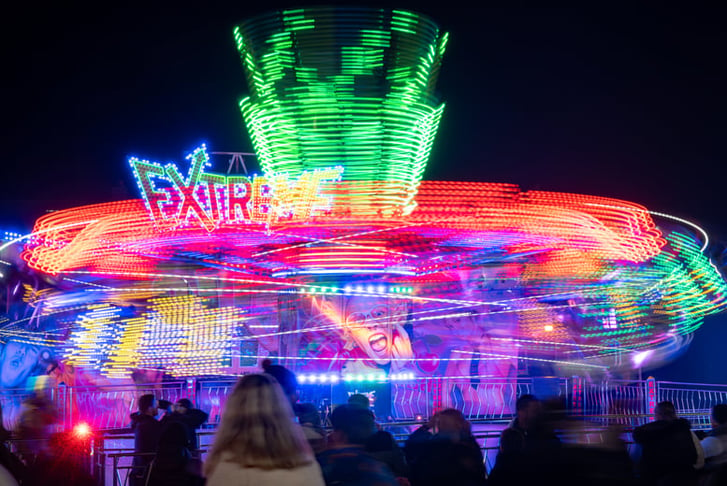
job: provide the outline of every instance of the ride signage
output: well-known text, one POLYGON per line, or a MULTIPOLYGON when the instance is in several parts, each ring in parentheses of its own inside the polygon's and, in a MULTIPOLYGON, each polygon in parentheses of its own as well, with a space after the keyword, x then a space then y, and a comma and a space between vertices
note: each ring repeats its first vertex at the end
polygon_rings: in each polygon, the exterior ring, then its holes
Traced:
POLYGON ((318 212, 330 208, 330 198, 321 194, 322 183, 340 180, 343 170, 340 166, 303 172, 296 180, 284 173, 269 178, 264 176, 249 177, 238 175, 225 175, 204 171, 210 164, 206 148, 204 144, 187 157, 192 162, 186 179, 182 177, 176 165, 172 164, 162 165, 133 157, 129 161, 152 219, 159 227, 173 227, 200 224, 209 232, 221 226, 254 223, 267 225, 281 221, 305 221, 318 212))

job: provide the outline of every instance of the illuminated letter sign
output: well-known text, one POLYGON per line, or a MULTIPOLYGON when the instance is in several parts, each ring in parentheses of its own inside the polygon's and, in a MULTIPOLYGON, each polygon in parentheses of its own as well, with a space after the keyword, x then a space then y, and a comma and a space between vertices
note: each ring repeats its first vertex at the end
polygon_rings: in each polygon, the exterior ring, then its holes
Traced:
POLYGON ((199 224, 209 231, 226 224, 256 223, 269 224, 280 220, 289 221, 301 221, 312 217, 316 211, 328 209, 331 199, 320 194, 321 184, 326 181, 339 181, 343 171, 341 166, 304 172, 295 181, 284 174, 269 178, 262 176, 251 178, 244 176, 207 173, 203 170, 211 165, 204 144, 187 157, 190 161, 190 168, 185 179, 174 164, 161 165, 132 157, 129 161, 152 219, 156 223, 171 222, 173 226, 199 224))

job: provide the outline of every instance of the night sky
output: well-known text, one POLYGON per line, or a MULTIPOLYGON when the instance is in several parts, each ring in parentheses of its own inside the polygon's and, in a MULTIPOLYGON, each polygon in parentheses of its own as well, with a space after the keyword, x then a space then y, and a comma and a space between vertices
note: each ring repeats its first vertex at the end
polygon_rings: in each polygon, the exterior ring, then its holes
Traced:
MULTIPOLYGON (((516 183, 524 190, 564 191, 627 199, 652 209, 686 218, 704 226, 716 243, 711 253, 718 256, 727 240, 727 220, 722 215, 727 171, 727 112, 725 51, 727 35, 721 11, 703 9, 624 8, 451 8, 451 1, 433 5, 405 2, 396 5, 430 14, 451 35, 437 89, 447 106, 425 179, 516 183)), ((177 162, 204 141, 211 151, 253 151, 236 104, 248 91, 232 35, 233 25, 260 12, 293 5, 289 3, 206 7, 200 2, 193 6, 86 9, 66 6, 40 7, 31 3, 6 20, 3 41, 4 182, 0 207, 0 228, 27 230, 44 211, 138 196, 127 162, 129 156, 177 162)), ((727 342, 727 318, 709 319, 688 354, 664 370, 670 378, 725 381, 727 377, 704 375, 705 362, 686 362, 690 355, 711 355, 716 337, 727 342)), ((225 171, 224 158, 214 170, 225 171)))

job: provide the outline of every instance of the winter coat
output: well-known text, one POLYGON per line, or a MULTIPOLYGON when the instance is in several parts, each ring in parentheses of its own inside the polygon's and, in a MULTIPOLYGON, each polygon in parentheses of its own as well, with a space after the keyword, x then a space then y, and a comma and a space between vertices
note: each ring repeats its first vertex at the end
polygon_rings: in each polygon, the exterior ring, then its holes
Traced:
POLYGON ((188 442, 187 447, 191 450, 195 450, 199 449, 198 437, 196 431, 208 418, 208 414, 198 409, 188 409, 186 413, 183 414, 175 412, 165 415, 161 421, 163 427, 166 427, 169 423, 176 422, 183 424, 186 428, 187 432, 188 442))
MULTIPOLYGON (((134 434, 134 447, 135 453, 155 453, 157 448, 162 429, 161 423, 154 417, 136 412, 131 415, 131 427, 134 434)), ((134 456, 132 463, 137 468, 145 467, 153 460, 153 456, 134 456)))
POLYGON ((697 461, 698 455, 692 435, 690 424, 686 419, 675 419, 673 420, 659 420, 637 427, 633 432, 633 440, 642 447, 641 456, 638 467, 643 480, 648 483, 664 480, 668 478, 675 479, 691 478, 696 474, 693 466, 697 461))

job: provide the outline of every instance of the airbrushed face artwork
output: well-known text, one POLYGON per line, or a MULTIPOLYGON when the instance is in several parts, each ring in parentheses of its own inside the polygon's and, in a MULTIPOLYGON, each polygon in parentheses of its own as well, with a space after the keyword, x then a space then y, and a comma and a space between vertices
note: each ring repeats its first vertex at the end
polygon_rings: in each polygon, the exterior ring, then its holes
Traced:
POLYGON ((342 324, 344 331, 362 351, 378 365, 385 365, 391 362, 393 358, 411 359, 411 347, 408 336, 401 326, 406 322, 406 307, 403 303, 389 302, 383 299, 371 298, 351 298, 346 301, 342 324))
MULTIPOLYGON (((316 357, 303 365, 299 371, 340 371, 344 373, 367 373, 378 369, 393 373, 399 371, 412 371, 418 376, 476 376, 482 378, 509 379, 516 375, 518 357, 516 350, 507 339, 517 328, 518 315, 491 301, 494 295, 497 301, 512 299, 518 282, 510 282, 502 270, 479 270, 451 274, 452 281, 463 288, 462 296, 472 304, 445 304, 437 316, 430 311, 421 314, 415 298, 396 298, 384 295, 322 296, 310 297, 310 304, 300 307, 299 326, 315 336, 309 357, 316 357)), ((295 349, 296 344, 291 343, 290 349, 295 349)))
MULTIPOLYGON (((315 332, 315 342, 311 342, 306 348, 314 359, 307 363, 304 368, 311 371, 340 371, 344 373, 364 373, 388 367, 393 372, 410 366, 413 356, 410 337, 405 328, 408 312, 408 305, 407 301, 378 296, 338 296, 316 296, 298 308, 300 328, 315 332)), ((291 347, 299 346, 291 342, 291 347)))
POLYGON ((5 388, 15 388, 24 386, 27 378, 34 374, 38 374, 35 371, 39 362, 40 350, 35 346, 11 341, 5 344, 0 354, 0 387, 5 388))

